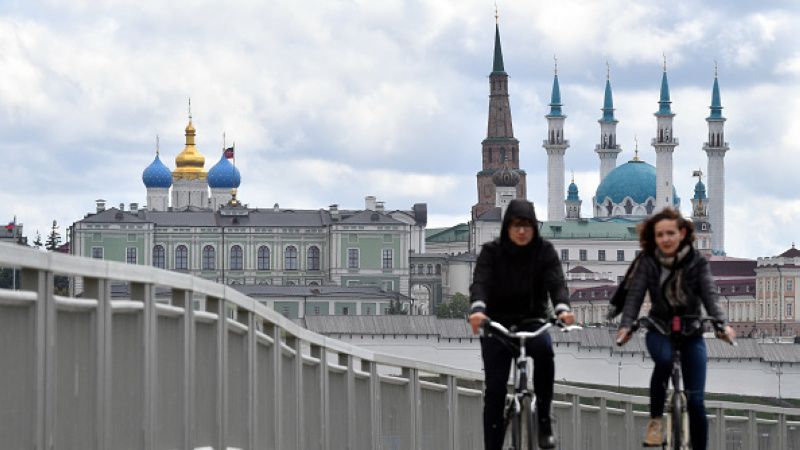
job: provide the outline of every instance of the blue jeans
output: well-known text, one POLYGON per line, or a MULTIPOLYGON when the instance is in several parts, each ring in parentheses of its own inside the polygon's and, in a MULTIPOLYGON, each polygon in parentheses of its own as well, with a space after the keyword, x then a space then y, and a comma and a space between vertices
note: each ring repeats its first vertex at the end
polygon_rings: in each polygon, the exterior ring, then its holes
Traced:
MULTIPOLYGON (((707 353, 705 342, 701 336, 683 338, 681 348, 681 359, 682 377, 686 396, 689 419, 691 444, 694 450, 705 450, 707 443, 708 426, 704 404, 704 395, 706 375, 707 353)), ((667 385, 670 377, 672 366, 672 344, 669 337, 653 331, 649 331, 646 336, 646 342, 647 348, 655 364, 650 385, 650 416, 655 418, 663 416, 667 385)))

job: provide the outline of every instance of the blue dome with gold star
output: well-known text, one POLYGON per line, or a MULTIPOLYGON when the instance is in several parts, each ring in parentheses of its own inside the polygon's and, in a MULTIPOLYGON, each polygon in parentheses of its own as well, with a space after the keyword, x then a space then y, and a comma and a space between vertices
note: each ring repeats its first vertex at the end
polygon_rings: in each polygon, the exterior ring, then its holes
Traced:
POLYGON ((154 161, 143 171, 142 178, 143 182, 147 188, 167 188, 171 187, 173 179, 171 172, 161 160, 157 153, 154 161))
POLYGON ((241 178, 239 170, 225 157, 225 153, 223 152, 222 156, 218 162, 208 171, 207 179, 209 187, 214 188, 237 188, 240 186, 241 178))

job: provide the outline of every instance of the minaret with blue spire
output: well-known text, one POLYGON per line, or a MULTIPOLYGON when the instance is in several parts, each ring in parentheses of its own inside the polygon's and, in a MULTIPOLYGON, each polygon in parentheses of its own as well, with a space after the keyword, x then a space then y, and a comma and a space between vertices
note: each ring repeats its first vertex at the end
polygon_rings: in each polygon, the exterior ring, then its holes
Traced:
POLYGON ((564 155, 569 145, 569 141, 564 138, 564 123, 567 116, 563 114, 558 76, 557 60, 555 60, 554 69, 554 77, 551 96, 550 111, 545 117, 548 123, 548 137, 542 142, 548 156, 548 221, 562 221, 565 216, 564 194, 565 190, 564 161, 564 155))
POLYGON ((496 14, 496 24, 493 61, 493 69, 489 76, 490 86, 490 96, 487 135, 482 144, 482 169, 477 175, 478 202, 472 208, 472 215, 473 219, 494 208, 496 197, 495 186, 492 177, 495 172, 505 167, 517 170, 520 177, 519 182, 516 186, 516 198, 526 198, 526 183, 525 172, 519 169, 519 141, 514 137, 508 90, 508 75, 505 71, 499 32, 499 19, 496 14))
POLYGON ((671 109, 670 93, 667 79, 666 60, 665 56, 664 61, 659 104, 659 110, 654 114, 657 119, 657 130, 656 137, 651 141, 656 153, 656 204, 655 213, 666 207, 677 207, 676 200, 673 195, 673 153, 679 141, 674 137, 673 126, 673 119, 675 115, 671 109))
POLYGON ((144 184, 147 190, 147 209, 154 211, 166 211, 169 206, 169 192, 173 180, 172 173, 160 159, 159 140, 157 136, 156 141, 156 155, 152 163, 143 171, 142 178, 144 184))
POLYGON ((580 214, 581 206, 582 202, 579 197, 578 187, 575 183, 574 174, 573 175, 572 180, 567 190, 568 194, 565 201, 566 209, 566 220, 573 220, 580 219, 580 214))
POLYGON ((707 179, 709 195, 708 204, 708 215, 713 233, 711 239, 711 246, 713 254, 725 254, 724 241, 724 226, 725 180, 724 157, 729 148, 724 136, 724 123, 726 119, 722 115, 722 110, 716 66, 712 91, 712 98, 709 117, 705 118, 708 124, 708 140, 703 146, 703 150, 707 153, 708 159, 707 179))
POLYGON ((620 147, 617 143, 616 132, 616 128, 618 121, 614 116, 614 110, 612 92, 610 81, 610 69, 607 64, 607 78, 605 86, 605 91, 603 107, 602 109, 603 115, 598 121, 600 125, 600 143, 596 145, 595 151, 598 155, 600 159, 600 182, 604 179, 609 172, 616 168, 616 160, 618 155, 621 151, 620 147))

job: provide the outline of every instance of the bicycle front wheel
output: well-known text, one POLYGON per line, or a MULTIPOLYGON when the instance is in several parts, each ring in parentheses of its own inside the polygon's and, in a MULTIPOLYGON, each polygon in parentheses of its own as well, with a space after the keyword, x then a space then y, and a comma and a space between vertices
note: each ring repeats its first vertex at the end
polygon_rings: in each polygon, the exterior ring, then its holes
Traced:
POLYGON ((683 412, 685 407, 684 398, 682 394, 675 393, 672 397, 672 407, 670 411, 671 423, 670 438, 671 436, 671 444, 670 448, 674 450, 680 450, 684 449, 683 442, 685 437, 684 430, 683 412))
POLYGON ((520 448, 530 450, 537 450, 537 440, 534 425, 534 411, 532 405, 532 397, 524 397, 522 401, 521 410, 521 417, 525 424, 526 432, 520 448))

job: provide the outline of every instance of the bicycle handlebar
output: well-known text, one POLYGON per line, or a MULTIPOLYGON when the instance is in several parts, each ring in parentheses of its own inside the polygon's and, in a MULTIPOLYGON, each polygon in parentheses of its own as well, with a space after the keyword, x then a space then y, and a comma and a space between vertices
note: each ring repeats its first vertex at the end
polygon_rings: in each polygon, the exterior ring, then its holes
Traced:
MULTIPOLYGON (((659 332, 664 335, 668 335, 671 334, 660 325, 660 324, 653 320, 648 316, 642 316, 633 322, 629 331, 628 330, 628 335, 632 334, 640 328, 645 323, 649 324, 655 328, 659 332)), ((712 317, 705 316, 697 318, 703 326, 706 323, 710 323, 717 333, 724 333, 725 329, 724 322, 712 317)), ((731 346, 738 346, 735 340, 728 342, 731 346)), ((616 345, 620 346, 624 344, 618 340, 616 345)), ((695 316, 685 316, 688 317, 697 317, 695 316)))
POLYGON ((560 320, 556 319, 551 319, 546 321, 542 321, 543 324, 540 328, 533 332, 521 331, 514 332, 509 330, 503 325, 490 319, 485 319, 481 324, 481 328, 485 330, 492 329, 499 332, 505 336, 512 339, 531 339, 539 336, 543 334, 555 325, 565 332, 582 329, 582 327, 575 325, 567 325, 560 320))

